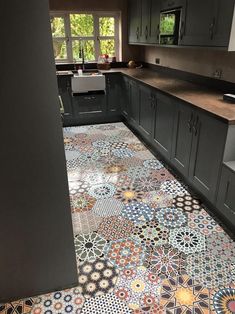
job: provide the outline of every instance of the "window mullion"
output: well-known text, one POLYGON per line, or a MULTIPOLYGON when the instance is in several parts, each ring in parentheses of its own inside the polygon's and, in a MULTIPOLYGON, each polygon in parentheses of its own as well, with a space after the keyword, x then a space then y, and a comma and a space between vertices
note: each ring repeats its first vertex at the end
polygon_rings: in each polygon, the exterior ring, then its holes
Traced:
POLYGON ((65 14, 65 30, 67 42, 67 50, 68 60, 69 62, 73 62, 73 57, 72 46, 71 33, 70 18, 69 13, 67 14, 65 14))
POLYGON ((94 29, 95 45, 95 58, 97 62, 100 54, 100 50, 99 33, 99 16, 95 14, 93 15, 94 19, 94 29))

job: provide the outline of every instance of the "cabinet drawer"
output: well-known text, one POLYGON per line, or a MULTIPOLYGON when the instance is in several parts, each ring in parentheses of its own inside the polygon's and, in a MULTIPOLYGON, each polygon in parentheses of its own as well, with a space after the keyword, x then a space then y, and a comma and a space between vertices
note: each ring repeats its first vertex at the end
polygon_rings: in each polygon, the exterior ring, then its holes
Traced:
POLYGON ((83 115, 96 114, 103 113, 105 110, 105 95, 80 95, 78 96, 74 96, 73 98, 74 110, 77 116, 78 115, 83 115))
MULTIPOLYGON (((217 202, 217 207, 226 218, 230 220, 235 227, 235 167, 231 169, 223 164, 222 170, 219 190, 217 202)), ((235 162, 234 165, 235 166, 235 162)))

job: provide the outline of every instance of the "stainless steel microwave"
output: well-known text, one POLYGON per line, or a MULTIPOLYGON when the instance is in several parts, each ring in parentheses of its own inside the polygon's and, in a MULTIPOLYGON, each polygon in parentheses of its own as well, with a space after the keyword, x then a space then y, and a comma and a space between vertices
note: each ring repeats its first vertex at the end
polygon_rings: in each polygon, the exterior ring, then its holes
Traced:
POLYGON ((178 45, 179 41, 180 32, 181 16, 181 9, 174 9, 172 10, 162 11, 160 14, 160 38, 159 40, 161 45, 178 45))

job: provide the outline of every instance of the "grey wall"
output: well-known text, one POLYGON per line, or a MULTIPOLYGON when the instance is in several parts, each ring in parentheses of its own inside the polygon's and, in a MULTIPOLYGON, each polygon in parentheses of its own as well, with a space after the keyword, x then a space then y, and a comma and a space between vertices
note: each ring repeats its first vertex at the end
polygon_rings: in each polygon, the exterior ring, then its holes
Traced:
POLYGON ((4 302, 22 297, 30 296, 76 285, 77 281, 77 276, 67 181, 61 122, 58 104, 58 96, 49 20, 49 9, 47 0, 32 0, 16 1, 2 0, 0 6, 0 32, 1 42, 0 52, 1 64, 0 105, 1 109, 0 120, 1 145, 0 152, 0 180, 1 184, 0 193, 0 256, 0 302, 4 302))
POLYGON ((226 81, 235 82, 235 52, 218 51, 218 50, 204 48, 200 49, 174 48, 144 47, 144 53, 142 59, 146 62, 154 64, 155 62, 155 58, 160 58, 161 62, 160 64, 167 67, 201 75, 212 77, 216 69, 221 69, 223 72, 221 78, 226 81))

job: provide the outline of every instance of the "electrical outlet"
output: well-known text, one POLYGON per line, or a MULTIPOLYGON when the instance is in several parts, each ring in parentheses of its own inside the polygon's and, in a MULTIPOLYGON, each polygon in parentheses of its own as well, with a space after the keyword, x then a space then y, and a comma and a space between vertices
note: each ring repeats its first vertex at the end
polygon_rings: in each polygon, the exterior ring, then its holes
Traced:
POLYGON ((160 58, 155 58, 155 62, 156 64, 160 64, 160 58))
POLYGON ((213 73, 213 77, 217 79, 221 79, 223 73, 222 69, 216 69, 213 73))

